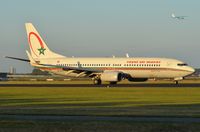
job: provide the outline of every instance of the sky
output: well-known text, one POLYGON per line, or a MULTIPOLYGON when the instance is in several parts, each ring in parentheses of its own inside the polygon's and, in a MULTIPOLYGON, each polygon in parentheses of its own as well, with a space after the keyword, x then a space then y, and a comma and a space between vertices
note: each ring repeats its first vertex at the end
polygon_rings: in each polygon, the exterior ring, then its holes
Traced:
POLYGON ((16 68, 18 73, 32 72, 32 68, 28 63, 14 60, 6 59, 2 56, 13 56, 23 58, 27 58, 25 50, 29 50, 26 33, 24 25, 27 21, 33 23, 36 28, 51 50, 66 56, 85 57, 110 57, 114 55, 117 57, 125 57, 126 52, 132 57, 160 57, 173 58, 181 60, 196 68, 200 68, 200 18, 199 14, 200 10, 199 6, 200 2, 199 0, 138 0, 56 0, 52 1, 48 0, 1 0, 0 7, 0 72, 8 72, 11 66, 16 68), (172 13, 187 16, 185 20, 178 20, 170 18, 172 13))

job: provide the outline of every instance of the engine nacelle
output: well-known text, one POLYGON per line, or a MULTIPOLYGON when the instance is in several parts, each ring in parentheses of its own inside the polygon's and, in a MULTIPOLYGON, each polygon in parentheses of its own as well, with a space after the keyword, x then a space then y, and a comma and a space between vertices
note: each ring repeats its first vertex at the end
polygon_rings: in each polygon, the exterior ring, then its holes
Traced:
POLYGON ((148 80, 148 78, 135 78, 129 77, 128 80, 134 82, 144 82, 148 80))
POLYGON ((105 72, 101 74, 100 78, 102 81, 113 82, 118 82, 122 80, 123 76, 124 75, 120 72, 105 72))

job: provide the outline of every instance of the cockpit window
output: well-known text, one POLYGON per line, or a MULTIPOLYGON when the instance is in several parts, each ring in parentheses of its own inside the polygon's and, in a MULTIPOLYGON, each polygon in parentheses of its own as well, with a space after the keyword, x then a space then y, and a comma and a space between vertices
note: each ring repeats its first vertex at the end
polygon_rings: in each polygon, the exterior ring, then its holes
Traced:
POLYGON ((188 64, 184 63, 181 63, 176 65, 180 66, 188 66, 188 64))

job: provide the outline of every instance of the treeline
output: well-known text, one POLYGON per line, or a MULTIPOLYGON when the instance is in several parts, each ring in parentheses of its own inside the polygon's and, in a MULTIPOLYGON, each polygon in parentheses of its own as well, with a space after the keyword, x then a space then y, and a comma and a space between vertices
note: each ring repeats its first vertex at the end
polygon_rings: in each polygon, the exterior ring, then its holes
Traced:
POLYGON ((40 70, 41 69, 33 69, 32 73, 30 74, 33 75, 51 75, 49 72, 40 70))

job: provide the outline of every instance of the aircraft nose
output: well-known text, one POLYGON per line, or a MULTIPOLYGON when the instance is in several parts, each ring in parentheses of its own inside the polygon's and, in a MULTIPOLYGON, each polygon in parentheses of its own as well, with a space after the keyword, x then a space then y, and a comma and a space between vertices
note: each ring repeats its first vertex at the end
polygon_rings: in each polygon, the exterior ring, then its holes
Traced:
POLYGON ((191 67, 188 67, 188 71, 191 71, 189 72, 194 73, 195 71, 195 69, 191 67))

